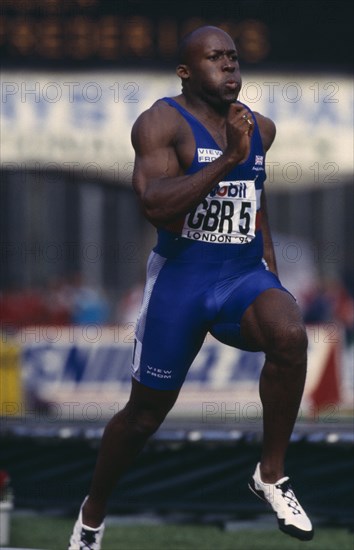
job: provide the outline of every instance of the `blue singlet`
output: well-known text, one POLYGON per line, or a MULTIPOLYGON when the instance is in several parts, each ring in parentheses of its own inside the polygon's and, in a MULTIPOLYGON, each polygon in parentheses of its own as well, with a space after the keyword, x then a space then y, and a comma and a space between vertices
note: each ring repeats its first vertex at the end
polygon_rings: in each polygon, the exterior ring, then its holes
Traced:
MULTIPOLYGON (((275 275, 268 270, 263 258, 263 242, 260 227, 260 199, 265 178, 265 156, 256 119, 250 110, 254 125, 249 157, 242 163, 238 164, 223 180, 219 182, 199 205, 182 219, 164 229, 158 229, 158 241, 148 260, 146 286, 137 325, 132 366, 132 376, 145 385, 153 388, 166 390, 177 389, 182 385, 186 375, 208 332, 222 342, 235 347, 243 347, 240 331, 241 318, 248 306, 264 291, 270 288, 286 290, 275 275)), ((193 133, 196 145, 194 159, 186 174, 194 174, 222 154, 219 146, 204 126, 191 114, 170 97, 162 99, 172 107, 176 109, 188 123, 193 133)))

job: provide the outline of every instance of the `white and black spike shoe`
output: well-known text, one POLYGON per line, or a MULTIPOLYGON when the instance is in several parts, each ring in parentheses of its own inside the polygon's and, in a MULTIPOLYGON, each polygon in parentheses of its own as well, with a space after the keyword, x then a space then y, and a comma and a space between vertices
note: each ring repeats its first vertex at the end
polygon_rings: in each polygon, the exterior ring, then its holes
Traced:
POLYGON ((79 515, 77 520, 74 526, 73 532, 70 539, 68 550, 101 550, 101 543, 105 527, 103 522, 98 528, 92 528, 83 524, 82 519, 82 509, 88 497, 86 497, 81 505, 79 515))
POLYGON ((260 471, 260 465, 258 462, 255 472, 248 485, 251 491, 257 495, 262 500, 268 503, 276 514, 280 530, 289 535, 305 541, 313 539, 314 531, 310 520, 301 506, 297 499, 290 483, 289 477, 283 477, 273 484, 265 483, 261 480, 260 471))

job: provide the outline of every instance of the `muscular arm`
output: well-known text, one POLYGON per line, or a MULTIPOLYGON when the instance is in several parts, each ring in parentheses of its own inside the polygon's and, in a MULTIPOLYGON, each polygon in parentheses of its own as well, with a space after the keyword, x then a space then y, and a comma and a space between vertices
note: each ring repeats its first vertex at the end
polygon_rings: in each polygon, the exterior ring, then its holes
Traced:
POLYGON ((158 103, 140 116, 133 127, 132 134, 132 143, 136 153, 133 177, 133 186, 141 201, 146 217, 156 225, 170 222, 192 210, 210 191, 243 157, 249 146, 250 136, 245 133, 245 127, 242 120, 242 114, 248 112, 235 106, 228 118, 228 146, 224 154, 201 170, 191 175, 185 175, 177 151, 178 129, 179 120, 174 111, 167 106, 158 103))
POLYGON ((264 258, 268 265, 270 271, 271 271, 277 275, 277 269, 276 260, 273 242, 272 238, 269 224, 267 208, 266 197, 265 191, 263 190, 261 198, 261 210, 262 214, 261 223, 261 228, 263 237, 264 249, 264 258))
MULTIPOLYGON (((267 263, 269 268, 273 273, 277 274, 277 268, 274 247, 269 223, 265 190, 263 189, 261 200, 261 211, 262 215, 261 222, 261 227, 264 245, 264 258, 267 263)), ((275 138, 276 130, 274 123, 269 119, 257 113, 256 112, 257 121, 259 125, 263 144, 264 151, 267 152, 271 146, 275 138)))

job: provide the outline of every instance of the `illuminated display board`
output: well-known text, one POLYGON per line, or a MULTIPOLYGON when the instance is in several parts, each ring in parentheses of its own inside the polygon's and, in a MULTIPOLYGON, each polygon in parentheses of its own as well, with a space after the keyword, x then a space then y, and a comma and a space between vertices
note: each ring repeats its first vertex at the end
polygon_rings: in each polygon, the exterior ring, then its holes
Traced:
POLYGON ((270 0, 243 0, 218 2, 214 0, 194 1, 193 3, 132 0, 2 0, 0 16, 0 52, 4 65, 51 65, 96 66, 161 64, 168 63, 175 57, 179 40, 188 32, 203 24, 213 24, 225 29, 236 41, 242 63, 250 67, 262 65, 287 64, 349 66, 352 60, 352 49, 349 41, 351 34, 352 6, 350 2, 338 0, 333 11, 333 3, 328 0, 321 2, 299 0, 293 3, 270 0))

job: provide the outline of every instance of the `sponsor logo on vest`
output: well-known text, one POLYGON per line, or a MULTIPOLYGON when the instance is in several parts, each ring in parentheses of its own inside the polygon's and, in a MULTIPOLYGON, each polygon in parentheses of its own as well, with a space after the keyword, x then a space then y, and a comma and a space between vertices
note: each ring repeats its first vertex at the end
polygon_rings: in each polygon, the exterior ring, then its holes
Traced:
POLYGON ((241 198, 246 198, 247 190, 247 186, 246 182, 242 181, 236 183, 230 182, 222 181, 215 187, 212 190, 209 194, 210 197, 224 197, 241 198))
POLYGON ((198 157, 198 161, 199 163, 206 162, 212 162, 222 155, 222 151, 220 150, 211 149, 203 148, 198 148, 197 151, 198 157))

